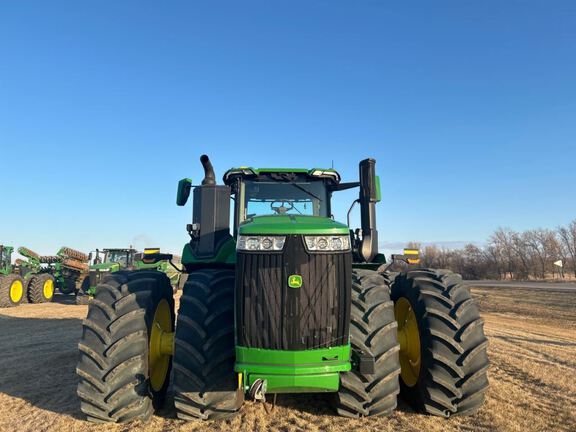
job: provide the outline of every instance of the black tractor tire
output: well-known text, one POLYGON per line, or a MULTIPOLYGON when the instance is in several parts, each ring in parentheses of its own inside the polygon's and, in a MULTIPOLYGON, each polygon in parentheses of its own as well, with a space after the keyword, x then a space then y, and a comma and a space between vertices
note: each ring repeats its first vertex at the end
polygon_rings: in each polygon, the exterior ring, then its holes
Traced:
POLYGON ((58 289, 59 289, 60 293, 64 295, 68 295, 74 293, 76 289, 76 282, 75 278, 72 278, 68 277, 63 279, 63 284, 59 285, 58 289))
POLYGON ((416 269, 399 274, 392 286, 392 298, 396 305, 401 297, 408 300, 416 318, 420 342, 420 368, 415 382, 409 387, 401 376, 401 397, 418 411, 444 417, 472 414, 478 410, 483 403, 488 385, 487 371, 489 363, 487 355, 487 347, 488 341, 484 334, 482 318, 467 286, 463 284, 460 275, 444 270, 416 269))
POLYGON ((27 289, 27 296, 29 303, 44 303, 51 302, 54 296, 55 280, 53 276, 47 273, 41 273, 34 275, 30 278, 27 289), (51 283, 51 288, 49 293, 45 288, 45 285, 51 283))
POLYGON ((154 271, 143 270, 141 271, 120 271, 106 276, 97 287, 95 297, 89 304, 87 317, 83 323, 83 332, 79 343, 80 359, 76 369, 79 379, 77 391, 81 404, 81 409, 89 421, 98 422, 126 422, 138 419, 143 420, 149 419, 155 409, 159 408, 163 405, 170 379, 171 360, 161 389, 155 392, 150 381, 149 360, 150 338, 155 312, 161 302, 166 301, 170 309, 171 331, 174 331, 174 303, 171 286, 168 279, 164 274, 154 271))
POLYGON ((0 275, 0 308, 11 307, 17 306, 22 303, 26 296, 25 286, 25 282, 21 276, 14 274, 9 274, 7 275, 0 275), (13 299, 11 295, 12 290, 14 285, 18 283, 19 281, 21 285, 21 293, 19 299, 13 299))
POLYGON ((237 377, 234 371, 235 355, 234 316, 234 287, 235 275, 234 270, 222 269, 207 269, 191 272, 184 287, 180 303, 175 341, 174 368, 174 399, 178 418, 186 420, 199 419, 208 420, 227 419, 236 415, 241 408, 245 394, 237 388, 237 377))
POLYGON ((388 415, 397 407, 397 396, 400 390, 399 385, 400 364, 398 355, 399 349, 396 333, 397 324, 394 317, 394 308, 390 296, 390 280, 386 273, 380 274, 371 270, 354 270, 352 284, 351 324, 350 329, 352 350, 353 370, 341 374, 339 391, 336 395, 335 406, 339 415, 353 418, 388 415), (374 358, 374 374, 361 373, 356 363, 361 353, 374 358))

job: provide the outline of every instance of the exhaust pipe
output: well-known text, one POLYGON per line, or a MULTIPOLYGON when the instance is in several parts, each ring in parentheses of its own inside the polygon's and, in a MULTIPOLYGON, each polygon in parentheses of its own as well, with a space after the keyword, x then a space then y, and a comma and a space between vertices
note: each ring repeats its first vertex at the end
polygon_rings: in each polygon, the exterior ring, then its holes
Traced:
POLYGON ((231 192, 230 187, 223 185, 217 185, 215 176, 214 169, 207 155, 201 155, 200 160, 205 172, 205 176, 201 183, 201 186, 195 187, 193 193, 193 210, 192 225, 195 229, 191 243, 193 256, 198 259, 212 259, 215 257, 222 246, 230 237, 230 200, 231 192))
POLYGON ((359 198, 361 213, 361 218, 362 240, 359 253, 362 259, 366 262, 371 262, 378 253, 378 234, 376 226, 376 212, 375 205, 377 200, 375 165, 376 161, 373 159, 365 159, 359 163, 360 189, 360 194, 359 198))
POLYGON ((216 185, 216 182, 214 170, 208 156, 204 154, 200 157, 200 161, 204 169, 205 175, 204 179, 203 179, 201 184, 204 185, 216 185))

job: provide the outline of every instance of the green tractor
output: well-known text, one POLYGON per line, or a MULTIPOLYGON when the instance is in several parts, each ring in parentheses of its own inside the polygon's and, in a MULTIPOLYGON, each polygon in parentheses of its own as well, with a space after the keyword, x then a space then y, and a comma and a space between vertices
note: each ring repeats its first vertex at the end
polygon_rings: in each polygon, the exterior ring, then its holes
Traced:
MULTIPOLYGON (((96 249, 92 263, 89 267, 89 272, 85 277, 76 293, 76 304, 87 304, 94 296, 97 286, 105 275, 123 270, 134 270, 136 258, 138 250, 131 248, 106 248, 102 250, 96 249)), ((89 259, 92 260, 92 252, 89 259)))
MULTIPOLYGON (((245 398, 263 401, 270 395, 286 393, 331 393, 335 413, 352 418, 387 415, 396 408, 398 393, 418 411, 445 417, 475 412, 482 404, 487 386, 487 342, 477 307, 461 277, 449 272, 406 266, 402 272, 390 273, 378 248, 375 205, 381 199, 374 159, 360 161, 358 182, 343 183, 334 169, 275 169, 235 168, 224 173, 224 185, 217 185, 211 163, 205 154, 200 159, 206 173, 201 185, 193 187, 190 179, 182 179, 178 185, 177 204, 184 206, 193 188, 193 216, 187 230, 191 240, 183 247, 182 264, 188 276, 181 299, 176 326, 172 288, 166 275, 156 271, 119 271, 103 279, 88 310, 79 346, 78 387, 81 408, 90 421, 119 422, 149 418, 164 402, 171 375, 177 416, 182 419, 225 420, 239 413, 245 398), (331 194, 358 186, 362 230, 351 231, 347 225, 332 220, 331 194)), ((171 258, 158 253, 144 258, 148 262, 171 258)), ((394 258, 414 263, 414 254, 394 258)))
POLYGON ((42 256, 28 248, 24 247, 20 247, 17 252, 27 259, 18 259, 16 262, 20 275, 24 278, 24 286, 26 294, 26 300, 31 303, 43 303, 52 301, 56 288, 63 294, 69 294, 74 292, 79 281, 88 270, 88 255, 68 247, 61 247, 56 255, 42 256))
POLYGON ((13 273, 13 268, 11 258, 14 248, 10 246, 0 245, 0 308, 17 306, 23 301, 25 292, 24 287, 24 279, 19 274, 13 273))
POLYGON ((180 274, 172 268, 166 260, 147 264, 142 260, 146 254, 159 253, 161 249, 155 248, 148 248, 142 253, 131 247, 129 248, 106 248, 101 251, 97 249, 96 250, 93 262, 90 266, 88 275, 85 277, 76 293, 76 304, 88 304, 95 294, 97 285, 99 284, 103 276, 112 273, 122 270, 141 270, 145 269, 161 271, 169 276, 171 282, 174 286, 178 286, 180 274))

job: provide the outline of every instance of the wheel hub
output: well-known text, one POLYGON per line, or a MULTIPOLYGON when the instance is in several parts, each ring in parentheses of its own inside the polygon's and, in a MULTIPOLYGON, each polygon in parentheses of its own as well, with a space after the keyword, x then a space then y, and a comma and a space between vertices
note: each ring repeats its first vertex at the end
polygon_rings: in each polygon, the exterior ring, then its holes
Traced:
POLYGON ((151 329, 149 345, 149 370, 150 382, 153 390, 157 391, 161 390, 166 380, 169 367, 170 358, 173 354, 174 350, 174 333, 172 330, 171 313, 169 303, 164 299, 162 299, 156 309, 151 329))
POLYGON ((19 303, 21 300, 23 296, 23 285, 21 281, 19 280, 14 280, 11 285, 10 288, 10 293, 9 291, 10 298, 13 303, 19 303))
POLYGON ((395 317, 398 324, 398 337, 400 348, 401 377, 405 384, 411 387, 417 383, 420 372, 421 362, 421 348, 417 318, 410 302, 405 297, 400 297, 395 304, 395 317))
POLYGON ((54 291, 54 282, 52 279, 48 279, 44 282, 43 287, 43 294, 46 299, 50 299, 53 297, 54 291))

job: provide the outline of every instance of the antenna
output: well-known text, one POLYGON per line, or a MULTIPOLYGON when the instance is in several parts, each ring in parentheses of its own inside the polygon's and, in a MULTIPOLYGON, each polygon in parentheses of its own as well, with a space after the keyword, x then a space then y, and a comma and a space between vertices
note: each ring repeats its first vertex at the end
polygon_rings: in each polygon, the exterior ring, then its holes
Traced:
POLYGON ((334 160, 332 160, 331 163, 331 169, 334 169, 334 160))

